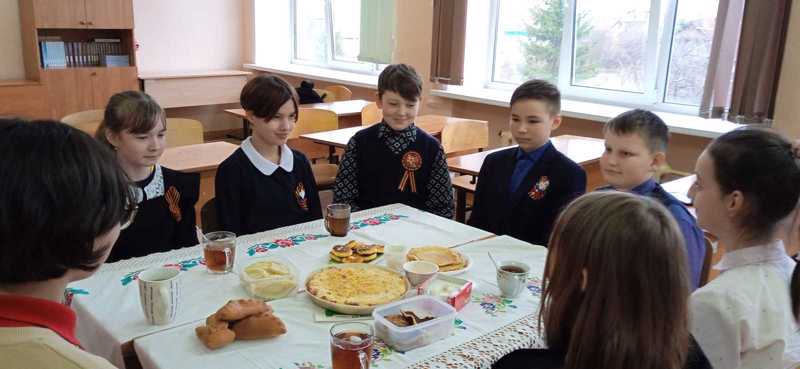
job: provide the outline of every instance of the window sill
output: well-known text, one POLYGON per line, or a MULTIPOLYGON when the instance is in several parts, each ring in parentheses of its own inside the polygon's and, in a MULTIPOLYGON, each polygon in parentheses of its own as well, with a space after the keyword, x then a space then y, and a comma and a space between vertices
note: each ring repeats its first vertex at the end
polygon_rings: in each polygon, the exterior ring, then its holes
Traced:
MULTIPOLYGON (((690 115, 661 112, 656 112, 665 122, 672 133, 708 138, 715 138, 742 125, 737 124, 718 119, 708 119, 690 115)), ((446 89, 431 89, 431 95, 435 96, 508 108, 512 91, 470 88, 459 86, 447 86, 446 89)), ((562 116, 588 120, 600 123, 604 123, 614 116, 630 109, 626 107, 564 99, 562 99, 562 116)))
POLYGON ((378 76, 323 68, 292 64, 276 65, 268 65, 244 64, 244 68, 249 69, 293 76, 303 78, 308 78, 333 83, 343 84, 365 88, 373 89, 377 89, 377 84, 378 76))

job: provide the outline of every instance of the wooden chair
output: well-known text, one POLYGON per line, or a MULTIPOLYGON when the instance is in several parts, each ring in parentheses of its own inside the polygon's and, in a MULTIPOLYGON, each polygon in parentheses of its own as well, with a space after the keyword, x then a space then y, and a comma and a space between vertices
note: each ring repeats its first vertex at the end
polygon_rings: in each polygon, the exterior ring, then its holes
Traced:
POLYGON ((481 151, 488 146, 488 121, 464 119, 457 119, 459 120, 448 121, 443 130, 441 136, 441 141, 445 154, 449 157, 472 152, 481 151))
POLYGON ((456 221, 466 223, 466 212, 470 210, 473 200, 473 196, 476 189, 477 181, 476 177, 469 175, 460 175, 462 176, 457 176, 452 179, 452 184, 456 194, 456 207, 455 211, 456 221))
MULTIPOLYGON (((328 93, 332 95, 332 101, 339 101, 350 100, 352 97, 352 91, 346 87, 341 85, 334 85, 324 88, 328 93)), ((331 101, 325 100, 326 103, 331 101)))
POLYGON ((361 118, 362 126, 368 126, 372 125, 381 121, 383 117, 382 110, 378 108, 376 103, 372 102, 372 103, 365 105, 362 109, 361 114, 361 118))
MULTIPOLYGON (((292 139, 298 139, 300 135, 311 133, 334 130, 338 129, 338 117, 336 113, 330 110, 313 108, 300 108, 297 123, 289 138, 292 139)), ((317 157, 308 154, 312 161, 312 169, 319 190, 324 190, 332 188, 338 169, 338 165, 327 163, 316 164, 317 157)), ((327 156, 327 152, 324 153, 322 157, 327 156)))
POLYGON ((657 170, 654 177, 658 183, 662 183, 679 178, 691 175, 691 173, 680 171, 674 169, 666 162, 662 167, 657 170))
POLYGON ((61 118, 62 122, 79 129, 93 136, 103 119, 104 115, 104 109, 95 109, 93 110, 88 110, 70 114, 61 118))
POLYGON ((204 143, 204 130, 201 122, 193 119, 183 118, 167 118, 167 147, 172 147, 204 143))
POLYGON ((215 202, 215 198, 211 198, 202 206, 201 211, 201 217, 202 227, 203 233, 206 233, 220 230, 216 209, 215 202))

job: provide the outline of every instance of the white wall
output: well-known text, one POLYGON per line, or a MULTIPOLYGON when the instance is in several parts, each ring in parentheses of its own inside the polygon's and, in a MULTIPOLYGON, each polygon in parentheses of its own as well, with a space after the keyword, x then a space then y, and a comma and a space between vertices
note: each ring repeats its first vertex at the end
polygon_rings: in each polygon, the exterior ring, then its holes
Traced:
POLYGON ((243 11, 241 0, 133 0, 135 29, 134 33, 136 40, 140 46, 136 54, 139 73, 227 69, 241 69, 244 32, 242 23, 243 11))
POLYGON ((22 43, 20 29, 20 22, 18 6, 18 0, 0 0, 0 81, 5 80, 12 80, 25 79, 25 72, 22 51, 22 43))

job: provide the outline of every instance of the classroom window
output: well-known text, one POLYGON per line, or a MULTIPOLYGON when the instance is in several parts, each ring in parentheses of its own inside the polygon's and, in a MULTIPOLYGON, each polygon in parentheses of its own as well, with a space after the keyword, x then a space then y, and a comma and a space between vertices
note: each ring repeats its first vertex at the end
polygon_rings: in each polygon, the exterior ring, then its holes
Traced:
POLYGON ((486 14, 485 10, 476 10, 471 7, 488 6, 490 35, 487 40, 480 39, 480 34, 470 41, 469 31, 467 42, 488 42, 489 61, 483 78, 485 87, 511 89, 523 81, 532 78, 546 79, 558 85, 565 97, 623 105, 642 106, 682 112, 696 112, 702 97, 717 8, 719 0, 528 0, 484 0, 485 6, 479 1, 470 2, 471 11, 486 14))
POLYGON ((292 0, 294 37, 292 63, 305 64, 352 71, 374 73, 378 71, 378 66, 373 63, 361 62, 357 60, 360 49, 360 19, 361 13, 360 0, 292 0))

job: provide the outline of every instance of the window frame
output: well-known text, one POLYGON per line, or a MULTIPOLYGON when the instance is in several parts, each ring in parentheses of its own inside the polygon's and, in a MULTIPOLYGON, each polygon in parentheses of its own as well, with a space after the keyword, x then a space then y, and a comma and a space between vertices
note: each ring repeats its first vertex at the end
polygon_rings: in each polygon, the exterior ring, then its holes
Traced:
POLYGON ((380 65, 373 63, 357 61, 342 60, 335 57, 335 37, 333 29, 334 25, 333 12, 333 0, 323 0, 325 5, 325 21, 326 39, 325 62, 319 62, 303 59, 298 57, 298 44, 297 33, 298 21, 297 2, 303 0, 290 0, 290 26, 292 31, 291 36, 292 40, 291 44, 292 48, 290 55, 290 64, 310 66, 340 71, 371 75, 377 75, 381 70, 380 65))
MULTIPOLYGON (((564 98, 598 103, 632 107, 638 107, 682 114, 698 114, 700 105, 691 105, 667 101, 667 88, 677 20, 678 0, 650 0, 650 8, 648 24, 648 34, 645 50, 644 72, 641 92, 634 92, 575 85, 574 82, 575 46, 576 36, 575 32, 577 5, 579 0, 565 0, 564 19, 563 23, 561 53, 557 85, 564 98)), ((488 50, 488 56, 484 87, 490 89, 513 90, 518 83, 499 81, 494 79, 500 23, 500 2, 514 0, 490 0, 488 50)))

